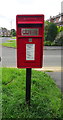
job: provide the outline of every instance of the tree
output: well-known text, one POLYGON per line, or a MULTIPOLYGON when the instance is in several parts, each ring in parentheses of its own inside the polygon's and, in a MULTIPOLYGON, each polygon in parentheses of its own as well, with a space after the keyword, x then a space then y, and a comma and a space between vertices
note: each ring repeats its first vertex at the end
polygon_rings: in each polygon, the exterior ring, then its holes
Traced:
POLYGON ((52 44, 53 45, 58 45, 63 46, 63 31, 59 32, 54 41, 52 44))
POLYGON ((16 36, 16 32, 15 29, 11 29, 11 34, 12 36, 16 36))
POLYGON ((47 36, 49 25, 50 23, 47 21, 45 21, 44 28, 44 33, 45 41, 47 41, 47 36))
POLYGON ((62 31, 63 31, 63 26, 57 26, 58 30, 58 33, 62 31))
POLYGON ((46 40, 53 42, 58 32, 58 29, 55 23, 50 23, 48 29, 47 36, 46 40))

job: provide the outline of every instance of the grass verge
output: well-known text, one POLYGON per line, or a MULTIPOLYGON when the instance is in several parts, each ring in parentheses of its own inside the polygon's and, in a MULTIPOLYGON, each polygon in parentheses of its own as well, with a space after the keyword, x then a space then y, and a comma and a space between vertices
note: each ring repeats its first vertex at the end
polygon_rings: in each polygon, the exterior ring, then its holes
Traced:
POLYGON ((51 120, 56 118, 58 119, 63 118, 63 113, 62 109, 63 105, 61 105, 61 99, 62 97, 61 92, 57 86, 56 85, 54 81, 44 72, 38 71, 40 72, 33 70, 32 72, 32 76, 31 93, 31 104, 29 108, 25 103, 25 97, 26 81, 26 75, 25 77, 26 72, 25 69, 9 68, 2 68, 2 99, 3 99, 2 104, 3 104, 2 107, 2 114, 3 120, 5 120, 5 118, 11 118, 9 119, 15 118, 19 119, 18 118, 22 119, 26 118, 29 119, 31 118, 32 120, 36 118, 37 119, 41 118, 41 119, 45 120, 46 118, 47 120, 51 119, 51 120))
POLYGON ((16 37, 11 37, 11 39, 16 39, 16 37))
POLYGON ((16 40, 8 40, 8 43, 2 43, 3 46, 16 48, 16 40))

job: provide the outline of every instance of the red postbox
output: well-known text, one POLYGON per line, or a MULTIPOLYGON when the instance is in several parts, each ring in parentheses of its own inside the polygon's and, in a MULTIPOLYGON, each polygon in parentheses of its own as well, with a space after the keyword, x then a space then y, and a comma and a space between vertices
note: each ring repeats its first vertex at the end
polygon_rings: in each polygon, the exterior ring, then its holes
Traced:
POLYGON ((20 68, 40 68, 42 67, 43 59, 43 48, 44 32, 44 15, 17 15, 16 18, 16 24, 17 40, 17 67, 20 68))

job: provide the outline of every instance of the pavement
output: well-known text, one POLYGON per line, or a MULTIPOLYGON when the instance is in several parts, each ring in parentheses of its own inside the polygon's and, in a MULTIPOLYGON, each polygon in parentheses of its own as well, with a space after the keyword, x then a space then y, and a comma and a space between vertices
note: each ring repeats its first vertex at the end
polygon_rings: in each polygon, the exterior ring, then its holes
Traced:
POLYGON ((61 68, 62 67, 44 67, 40 69, 34 69, 38 71, 43 71, 47 73, 55 82, 57 85, 61 90, 63 93, 63 81, 62 83, 63 74, 60 73, 62 73, 61 68))
POLYGON ((63 50, 63 46, 44 46, 44 50, 63 50))
POLYGON ((39 69, 39 68, 35 70, 41 71, 50 72, 61 72, 61 67, 53 66, 55 67, 51 66, 53 67, 43 67, 39 69))

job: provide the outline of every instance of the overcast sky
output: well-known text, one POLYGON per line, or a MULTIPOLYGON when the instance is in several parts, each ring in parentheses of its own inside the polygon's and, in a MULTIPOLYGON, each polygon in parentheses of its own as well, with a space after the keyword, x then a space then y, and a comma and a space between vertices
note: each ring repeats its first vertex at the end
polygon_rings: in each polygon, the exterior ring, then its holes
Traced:
POLYGON ((0 27, 6 27, 7 29, 16 28, 16 15, 19 14, 44 14, 45 16, 45 21, 47 19, 51 16, 55 16, 56 15, 60 12, 61 12, 61 4, 62 0, 0 0, 0 27))

